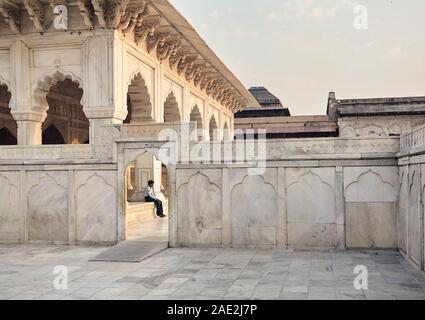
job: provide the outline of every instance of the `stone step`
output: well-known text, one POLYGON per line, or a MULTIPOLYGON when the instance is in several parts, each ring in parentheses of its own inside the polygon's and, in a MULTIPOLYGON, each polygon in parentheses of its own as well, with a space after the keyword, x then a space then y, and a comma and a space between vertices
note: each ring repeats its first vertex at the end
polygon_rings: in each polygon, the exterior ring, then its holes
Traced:
POLYGON ((134 240, 130 241, 125 241, 115 246, 104 251, 89 261, 106 262, 132 262, 137 263, 142 261, 168 248, 168 242, 164 241, 141 241, 134 240))

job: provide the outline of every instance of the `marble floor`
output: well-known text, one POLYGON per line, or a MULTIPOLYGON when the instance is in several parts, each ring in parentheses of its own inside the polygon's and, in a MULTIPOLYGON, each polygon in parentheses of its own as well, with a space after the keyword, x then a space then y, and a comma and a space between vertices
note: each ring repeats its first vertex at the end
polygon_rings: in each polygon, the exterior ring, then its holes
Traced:
POLYGON ((425 280, 424 275, 412 267, 404 258, 394 251, 310 252, 306 251, 276 250, 202 249, 168 249, 139 263, 89 262, 90 258, 102 252, 106 248, 29 245, 0 245, 0 299, 151 299, 286 299, 296 300, 311 299, 352 299, 425 300, 425 280), (356 276, 353 272, 357 265, 366 266, 368 271, 368 290, 356 290, 352 282, 356 276), (67 290, 59 290, 54 288, 54 268, 59 265, 67 268, 67 290))
POLYGON ((148 221, 133 223, 128 227, 127 234, 127 241, 168 241, 169 237, 168 236, 168 217, 164 218, 156 218, 148 221))

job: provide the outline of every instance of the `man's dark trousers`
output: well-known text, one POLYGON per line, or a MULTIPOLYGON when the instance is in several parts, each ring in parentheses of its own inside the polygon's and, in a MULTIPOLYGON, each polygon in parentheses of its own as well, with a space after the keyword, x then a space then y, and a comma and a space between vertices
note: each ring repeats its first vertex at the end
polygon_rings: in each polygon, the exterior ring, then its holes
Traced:
POLYGON ((155 199, 151 197, 145 197, 145 201, 149 203, 155 203, 157 214, 159 216, 165 215, 163 213, 163 208, 162 201, 158 200, 160 199, 155 199))

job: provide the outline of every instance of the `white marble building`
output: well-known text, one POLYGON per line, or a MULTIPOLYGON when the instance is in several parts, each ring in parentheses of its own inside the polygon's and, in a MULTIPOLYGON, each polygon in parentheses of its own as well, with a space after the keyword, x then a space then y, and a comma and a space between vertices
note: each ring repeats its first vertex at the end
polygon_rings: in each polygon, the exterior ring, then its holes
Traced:
POLYGON ((166 182, 157 184, 157 191, 166 193, 169 209, 169 242, 171 247, 180 246, 346 248, 398 248, 419 266, 424 267, 424 212, 422 201, 425 183, 422 175, 425 98, 338 100, 331 93, 328 106, 328 116, 338 123, 339 136, 330 138, 279 139, 252 146, 233 140, 233 114, 248 104, 256 106, 257 102, 240 82, 216 56, 184 18, 165 0, 95 0, 91 1, 43 0, 0 0, 0 141, 4 142, 0 149, 0 242, 80 244, 116 243, 126 239, 129 195, 137 197, 147 179, 152 177, 160 183, 166 165, 166 182), (167 163, 160 151, 163 146, 174 146, 177 163, 167 163), (219 161, 210 164, 211 153, 195 158, 188 156, 206 151, 220 152, 219 161), (65 23, 57 9, 58 4, 65 6, 68 16, 65 30, 56 29, 65 23), (196 127, 204 129, 186 144, 185 139, 196 127), (177 135, 166 140, 160 133, 167 129, 176 131, 177 135), (252 167, 260 170, 253 175, 252 167))

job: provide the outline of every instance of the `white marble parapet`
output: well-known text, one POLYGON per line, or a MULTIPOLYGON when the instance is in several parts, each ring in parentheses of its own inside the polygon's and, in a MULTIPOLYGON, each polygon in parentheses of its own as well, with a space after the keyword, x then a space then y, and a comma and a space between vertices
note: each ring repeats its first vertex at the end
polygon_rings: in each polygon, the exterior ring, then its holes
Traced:
POLYGON ((89 145, 45 145, 41 146, 0 146, 0 163, 17 160, 56 160, 60 162, 65 162, 68 160, 112 159, 112 157, 108 156, 108 152, 107 148, 98 147, 89 145))
MULTIPOLYGON (((386 158, 398 155, 400 148, 398 138, 361 138, 357 139, 331 138, 320 138, 316 139, 298 139, 272 140, 264 142, 252 141, 212 142, 191 142, 187 146, 183 140, 178 140, 177 147, 180 151, 189 148, 190 159, 188 153, 178 152, 180 156, 177 162, 215 161, 219 160, 229 162, 240 161, 244 162, 257 160, 268 161, 275 161, 289 159, 308 159, 369 158, 386 158)), ((90 145, 53 145, 31 146, 0 146, 0 163, 17 160, 55 160, 59 161, 74 160, 113 160, 112 144, 102 146, 90 145)), ((165 124, 152 126, 140 126, 128 125, 120 127, 120 135, 114 140, 119 143, 128 142, 146 142, 147 137, 154 136, 163 129, 173 127, 165 124)), ((402 138, 403 152, 412 148, 417 148, 424 145, 425 128, 402 138)), ((165 140, 160 140, 165 144, 165 140)))
POLYGON ((400 138, 400 156, 412 155, 416 154, 425 153, 425 126, 423 126, 410 133, 405 135, 400 138))

